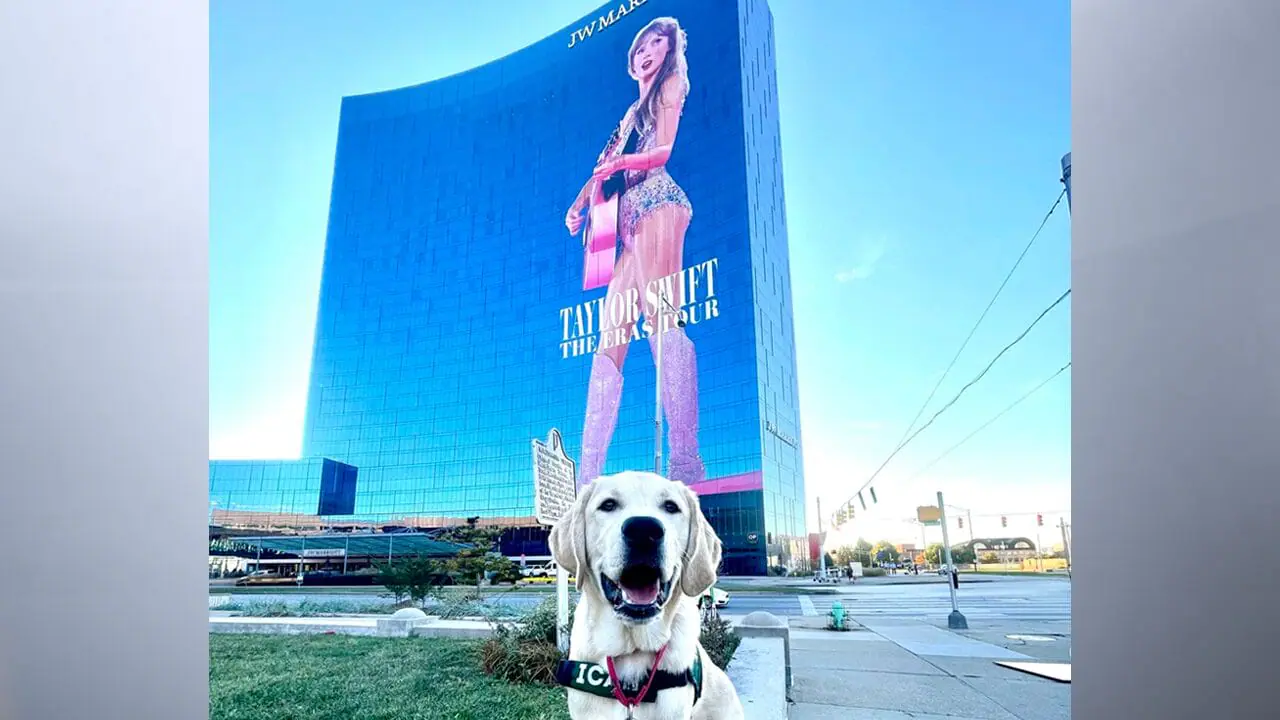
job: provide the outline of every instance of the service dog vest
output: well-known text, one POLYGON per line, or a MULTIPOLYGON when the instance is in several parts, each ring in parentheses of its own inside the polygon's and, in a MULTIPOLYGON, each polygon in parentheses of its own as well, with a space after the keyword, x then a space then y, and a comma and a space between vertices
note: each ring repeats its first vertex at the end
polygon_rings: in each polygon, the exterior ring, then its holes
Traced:
POLYGON ((656 702, 659 691, 692 685, 694 692, 694 705, 700 698, 703 684, 701 656, 699 652, 690 668, 682 673, 673 673, 665 671, 651 671, 637 689, 632 687, 631 692, 640 691, 639 695, 630 695, 615 686, 609 670, 595 663, 566 660, 560 662, 557 668, 556 679, 557 683, 569 688, 608 699, 617 699, 625 705, 656 702), (619 697, 620 692, 627 702, 619 697))

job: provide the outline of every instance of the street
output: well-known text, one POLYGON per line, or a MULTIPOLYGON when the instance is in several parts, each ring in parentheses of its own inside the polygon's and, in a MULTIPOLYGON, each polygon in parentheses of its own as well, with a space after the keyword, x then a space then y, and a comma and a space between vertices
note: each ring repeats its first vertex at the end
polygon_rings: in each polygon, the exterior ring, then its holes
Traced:
MULTIPOLYGON (((729 605, 723 612, 737 616, 763 611, 786 617, 827 615, 837 600, 843 604, 847 613, 854 617, 916 619, 930 622, 945 621, 952 607, 946 583, 904 585, 857 585, 840 587, 839 593, 789 594, 768 591, 732 592, 729 605)), ((961 583, 957 593, 959 609, 971 621, 1069 622, 1071 618, 1071 582, 1056 578, 993 578, 988 582, 961 583)), ((392 602, 388 596, 366 592, 327 592, 286 591, 278 593, 229 593, 236 603, 296 603, 306 600, 320 603, 341 602, 365 605, 392 602)), ((487 602, 522 609, 530 608, 553 596, 545 592, 502 590, 491 593, 487 602)))

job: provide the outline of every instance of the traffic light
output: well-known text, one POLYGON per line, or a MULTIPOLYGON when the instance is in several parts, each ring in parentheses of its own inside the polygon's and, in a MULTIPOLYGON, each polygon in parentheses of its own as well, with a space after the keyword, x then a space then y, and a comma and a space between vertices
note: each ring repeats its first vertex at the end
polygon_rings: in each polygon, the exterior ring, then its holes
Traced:
POLYGON ((1037 525, 1039 526, 1043 526, 1043 515, 1039 513, 1037 515, 1037 525))
POLYGON ((1001 516, 1001 523, 1002 527, 1007 527, 1007 517, 1005 516, 1001 516))
POLYGON ((958 517, 958 525, 960 529, 964 529, 964 518, 962 517, 958 517))

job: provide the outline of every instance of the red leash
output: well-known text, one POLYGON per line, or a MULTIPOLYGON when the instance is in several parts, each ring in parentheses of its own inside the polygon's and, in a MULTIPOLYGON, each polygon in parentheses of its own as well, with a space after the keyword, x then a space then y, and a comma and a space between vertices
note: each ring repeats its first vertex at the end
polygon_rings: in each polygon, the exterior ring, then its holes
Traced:
POLYGON ((628 716, 631 717, 631 710, 639 706, 643 699, 647 694, 657 676, 658 670, 667 649, 666 643, 657 652, 653 665, 650 671, 648 679, 634 698, 627 698, 621 687, 615 668, 614 659, 610 656, 606 657, 607 669, 615 697, 628 711, 628 716))

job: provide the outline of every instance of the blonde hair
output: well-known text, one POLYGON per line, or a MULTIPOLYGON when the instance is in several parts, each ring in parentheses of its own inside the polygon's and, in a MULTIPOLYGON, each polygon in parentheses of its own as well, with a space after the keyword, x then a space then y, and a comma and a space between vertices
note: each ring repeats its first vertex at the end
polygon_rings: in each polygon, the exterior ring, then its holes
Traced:
POLYGON ((650 22, 636 34, 627 55, 628 75, 638 81, 638 77, 633 66, 635 57, 644 39, 651 35, 660 34, 668 38, 668 52, 647 95, 637 106, 637 126, 648 127, 654 122, 658 112, 662 89, 672 77, 676 77, 681 84, 680 91, 680 100, 682 104, 689 94, 690 86, 686 53, 687 35, 674 17, 659 17, 650 22))

